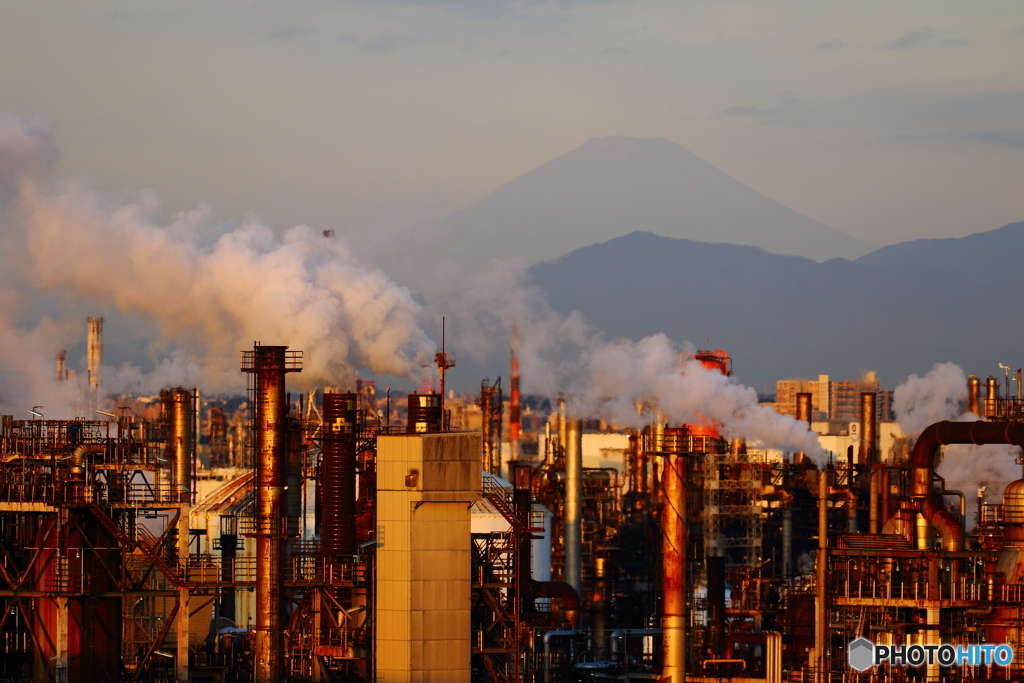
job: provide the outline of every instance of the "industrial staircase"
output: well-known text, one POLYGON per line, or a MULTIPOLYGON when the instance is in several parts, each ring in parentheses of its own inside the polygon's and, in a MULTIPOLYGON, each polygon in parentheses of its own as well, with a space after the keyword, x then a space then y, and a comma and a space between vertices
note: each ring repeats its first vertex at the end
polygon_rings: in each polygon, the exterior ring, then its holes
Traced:
POLYGON ((121 527, 98 505, 91 503, 85 506, 93 515, 124 547, 131 548, 137 547, 167 579, 175 587, 182 588, 188 585, 179 572, 167 563, 161 553, 162 545, 160 541, 147 533, 143 533, 141 527, 139 527, 138 541, 132 541, 121 527))
POLYGON ((484 497, 509 523, 516 532, 524 534, 543 533, 543 512, 539 511, 535 512, 531 510, 528 525, 517 515, 512 490, 503 486, 492 476, 484 475, 483 480, 482 493, 484 497))

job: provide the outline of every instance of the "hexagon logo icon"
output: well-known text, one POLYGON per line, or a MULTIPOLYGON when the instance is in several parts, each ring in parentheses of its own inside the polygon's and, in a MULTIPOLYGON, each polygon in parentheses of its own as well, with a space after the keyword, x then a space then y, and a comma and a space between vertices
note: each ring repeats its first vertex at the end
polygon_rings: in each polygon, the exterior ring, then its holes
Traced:
POLYGON ((863 672, 874 666, 874 646, 872 642, 863 637, 861 637, 849 643, 848 648, 848 662, 851 667, 859 672, 863 672))

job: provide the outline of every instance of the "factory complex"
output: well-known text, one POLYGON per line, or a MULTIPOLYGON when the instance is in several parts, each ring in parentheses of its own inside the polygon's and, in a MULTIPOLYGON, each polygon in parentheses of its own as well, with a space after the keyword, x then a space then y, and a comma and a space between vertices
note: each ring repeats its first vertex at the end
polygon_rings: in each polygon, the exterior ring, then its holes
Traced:
MULTIPOLYGON (((521 396, 515 342, 508 386, 485 379, 475 396, 446 392, 444 374, 456 365, 452 353, 436 352, 441 390, 383 396, 374 382, 290 393, 287 375, 303 371, 303 351, 258 343, 239 356, 250 389, 245 397, 209 397, 190 387, 168 387, 154 397, 104 397, 100 380, 102 318, 89 319, 89 393, 78 420, 49 420, 37 405, 28 419, 2 416, 0 440, 0 682, 101 681, 448 683, 564 683, 590 681, 796 683, 1024 680, 1024 478, 986 490, 958 490, 938 473, 945 448, 1007 447, 968 457, 1019 460, 1024 439, 1022 377, 967 378, 966 421, 939 421, 906 435, 893 418, 893 395, 871 374, 855 381, 781 379, 771 408, 799 432, 812 432, 817 453, 767 448, 709 418, 625 427, 579 412, 571 400, 521 396)), ((733 361, 725 350, 704 350, 685 359, 714 376, 730 377, 733 361)), ((68 378, 60 353, 56 380, 68 378)))

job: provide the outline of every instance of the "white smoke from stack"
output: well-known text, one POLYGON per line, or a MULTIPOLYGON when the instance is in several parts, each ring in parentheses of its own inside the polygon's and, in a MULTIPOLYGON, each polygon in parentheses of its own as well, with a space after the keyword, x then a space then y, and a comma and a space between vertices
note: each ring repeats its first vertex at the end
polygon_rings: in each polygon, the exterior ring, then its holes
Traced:
MULTIPOLYGON (((945 420, 956 421, 977 421, 980 417, 964 410, 967 397, 967 377, 963 370, 954 363, 936 363, 924 377, 913 375, 895 389, 893 403, 896 419, 905 435, 916 435, 932 424, 945 420)), ((1020 454, 1019 448, 997 444, 979 446, 958 444, 943 447, 937 462, 936 472, 945 479, 947 489, 963 491, 967 505, 966 527, 973 528, 978 490, 984 487, 986 502, 999 504, 1006 484, 1023 476, 1021 466, 1014 461, 1020 454)), ((950 505, 955 498, 949 497, 945 501, 950 505)))
MULTIPOLYGON (((679 349, 664 335, 654 335, 638 342, 624 341, 609 343, 586 325, 579 314, 564 316, 554 311, 536 288, 530 285, 524 265, 494 262, 441 296, 432 305, 438 318, 443 310, 449 315, 449 329, 458 330, 458 352, 482 357, 489 349, 510 339, 511 326, 517 323, 520 333, 519 360, 523 394, 541 395, 555 401, 563 390, 571 411, 578 417, 603 418, 619 426, 643 427, 656 419, 659 412, 674 425, 711 419, 722 423, 724 436, 746 438, 750 443, 792 451, 805 451, 815 458, 822 454, 815 435, 802 423, 758 405, 756 392, 694 362, 679 366, 679 349), (645 412, 638 414, 637 403, 649 406, 645 412)), ((695 348, 688 346, 681 350, 691 354, 695 348)))
MULTIPOLYGON (((325 239, 320 232, 303 225, 289 230, 280 241, 269 228, 252 219, 228 232, 211 222, 209 211, 202 208, 163 220, 155 194, 145 191, 136 202, 115 202, 80 182, 65 183, 59 190, 47 190, 39 179, 52 164, 52 138, 46 129, 12 117, 0 118, 0 191, 15 209, 4 216, 9 240, 18 245, 19 260, 27 262, 15 287, 42 287, 113 304, 122 312, 147 314, 159 325, 165 350, 178 347, 176 355, 158 365, 157 377, 163 380, 192 379, 199 368, 207 391, 245 386, 238 367, 240 350, 251 348, 254 341, 285 345, 305 353, 304 370, 293 381, 304 386, 322 382, 344 385, 353 380, 358 366, 380 374, 419 375, 435 347, 418 325, 419 308, 406 289, 399 287, 382 272, 361 264, 338 238, 325 239)), ((153 384, 129 366, 118 371, 105 370, 105 391, 116 391, 153 384)), ((42 389, 34 380, 25 380, 34 392, 42 389)), ((46 359, 47 374, 52 378, 52 359, 46 359)), ((54 342, 44 345, 48 356, 54 342)))
MULTIPOLYGON (((659 413, 667 419, 669 424, 718 422, 725 438, 745 438, 751 445, 803 452, 821 464, 822 451, 814 433, 807 430, 806 424, 759 405, 756 391, 735 382, 730 378, 693 360, 679 364, 680 350, 662 333, 637 341, 620 341, 600 346, 588 355, 584 382, 570 400, 570 408, 579 414, 602 417, 622 426, 641 427, 652 422, 659 413), (637 405, 647 407, 638 413, 637 405)), ((684 357, 691 356, 695 349, 689 345, 682 350, 684 357)))
POLYGON ((936 363, 923 378, 913 374, 895 389, 893 397, 893 409, 902 432, 907 435, 918 434, 930 425, 943 420, 963 421, 965 419, 977 419, 976 415, 964 415, 963 406, 967 398, 967 377, 961 368, 953 363, 936 363))

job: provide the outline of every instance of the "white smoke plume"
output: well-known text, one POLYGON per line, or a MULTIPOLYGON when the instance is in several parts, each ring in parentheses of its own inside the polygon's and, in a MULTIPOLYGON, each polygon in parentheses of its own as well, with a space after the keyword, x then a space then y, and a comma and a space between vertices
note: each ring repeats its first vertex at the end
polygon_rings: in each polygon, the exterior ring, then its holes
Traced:
POLYGON ((579 314, 564 316, 553 310, 530 282, 523 264, 494 262, 435 298, 429 307, 437 317, 447 311, 450 329, 457 329, 459 351, 478 357, 497 346, 507 345, 513 323, 520 332, 519 360, 522 392, 554 399, 565 396, 569 410, 578 417, 603 418, 619 426, 640 428, 658 420, 659 414, 675 425, 713 420, 722 424, 724 437, 744 437, 751 443, 784 450, 808 452, 813 459, 822 454, 815 435, 807 430, 806 425, 758 404, 756 392, 715 371, 709 371, 696 362, 679 363, 679 353, 693 354, 692 344, 677 348, 665 335, 655 335, 636 342, 627 340, 609 342, 586 325, 579 314))
POLYGON ((693 360, 685 360, 680 366, 680 354, 687 359, 694 351, 692 345, 679 349, 664 335, 657 334, 638 341, 619 341, 601 346, 590 353, 586 363, 586 383, 574 391, 572 406, 579 414, 600 416, 622 425, 642 426, 653 421, 658 413, 664 415, 670 424, 714 421, 721 424, 723 436, 728 438, 743 437, 754 445, 804 452, 819 461, 822 453, 815 434, 807 430, 806 424, 759 405, 756 391, 737 383, 716 370, 710 370, 693 360))
POLYGON ((936 363, 923 378, 913 374, 895 389, 893 397, 893 409, 896 415, 896 419, 903 433, 908 435, 917 434, 933 423, 945 420, 977 419, 977 416, 964 416, 963 405, 967 398, 967 377, 959 366, 953 363, 936 363))
MULTIPOLYGON (((163 219, 155 194, 146 192, 133 202, 114 201, 77 180, 50 190, 41 179, 52 163, 52 139, 45 127, 10 116, 0 119, 0 197, 5 197, 4 246, 17 245, 20 269, 16 282, 4 284, 25 291, 41 288, 115 305, 122 312, 149 315, 159 327, 167 354, 147 378, 131 367, 106 372, 106 389, 152 389, 158 382, 194 383, 200 374, 207 390, 238 388, 244 381, 238 369, 239 352, 255 342, 286 345, 305 352, 305 367, 295 383, 306 386, 321 382, 344 384, 352 380, 358 367, 380 374, 418 375, 436 347, 418 325, 419 306, 408 293, 379 270, 363 265, 339 238, 327 238, 307 226, 292 228, 279 241, 269 227, 252 220, 230 230, 212 223, 209 210, 202 208, 163 219)), ((25 389, 42 390, 36 374, 53 373, 52 346, 28 368, 17 366, 25 389)), ((11 314, 3 322, 5 338, 25 337, 11 314)), ((9 374, 15 366, 9 353, 13 340, 2 349, 9 374)))

